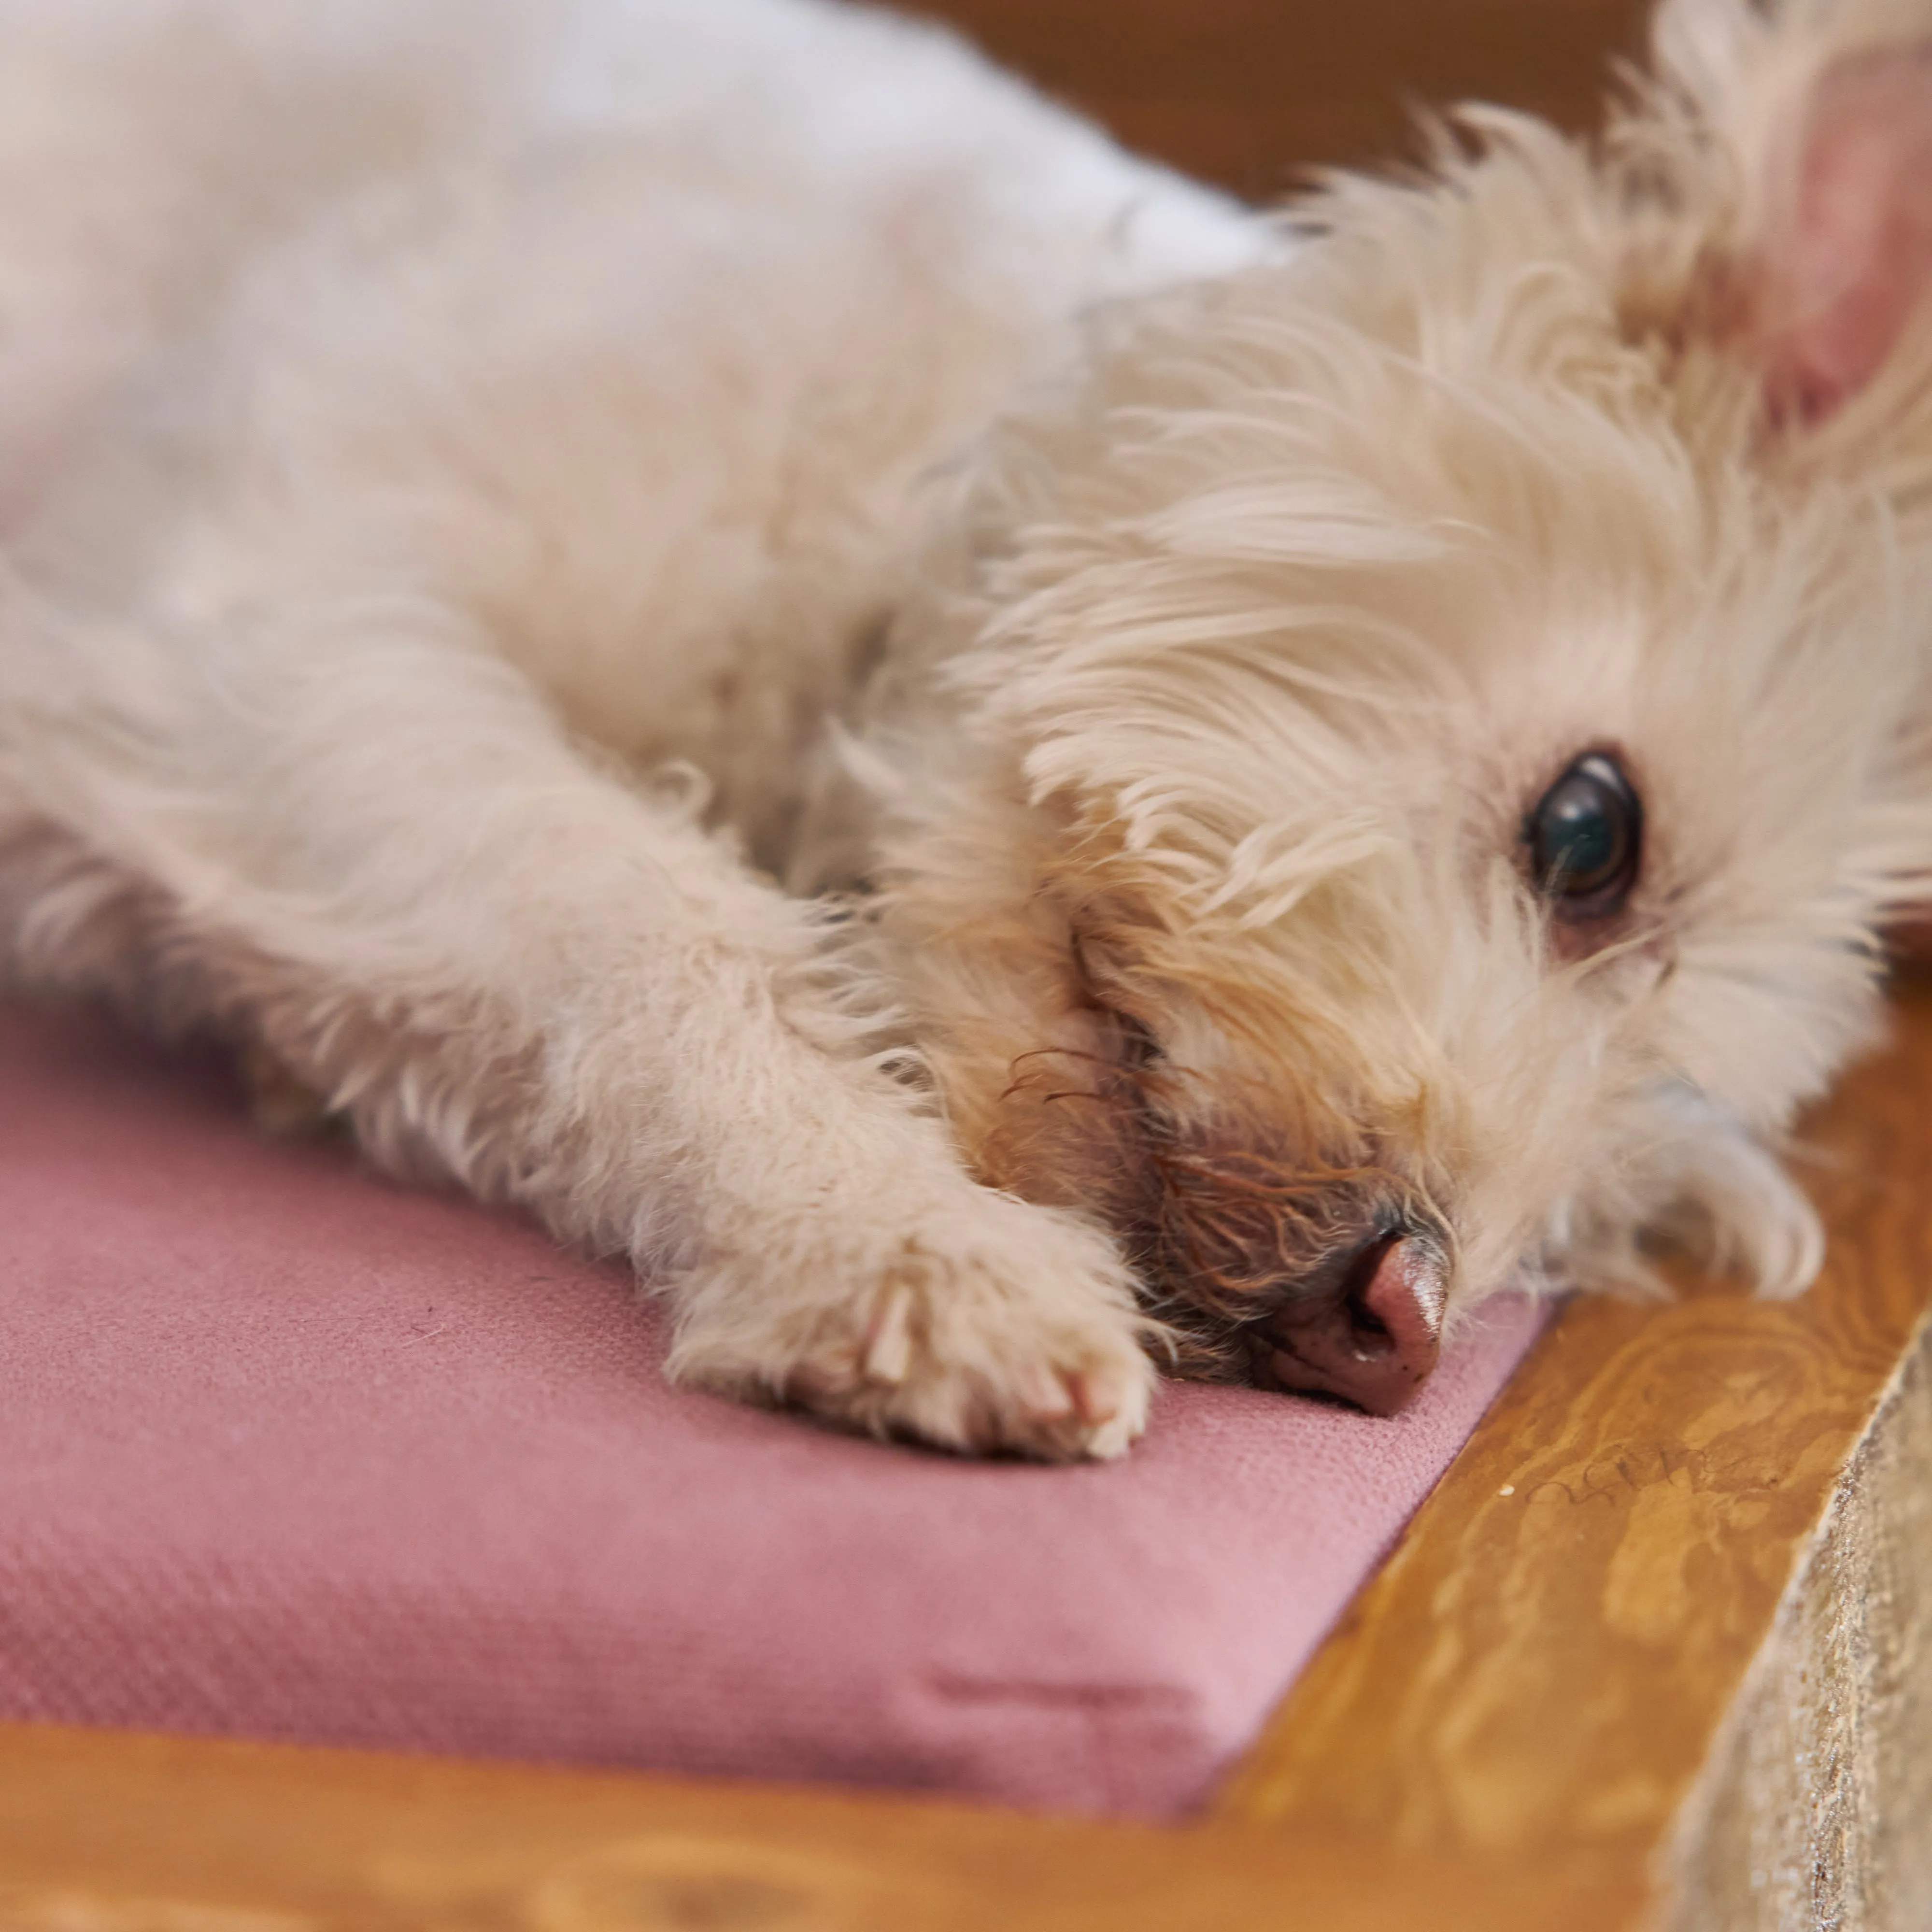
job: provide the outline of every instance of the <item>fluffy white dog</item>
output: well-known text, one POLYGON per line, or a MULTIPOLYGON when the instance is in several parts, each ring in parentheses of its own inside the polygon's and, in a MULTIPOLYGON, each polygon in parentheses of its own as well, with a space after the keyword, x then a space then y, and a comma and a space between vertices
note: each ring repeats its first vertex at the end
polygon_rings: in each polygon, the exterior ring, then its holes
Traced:
POLYGON ((679 1377, 952 1446, 1109 1456, 1142 1427, 1157 1356, 1393 1409, 1430 1368, 1445 1320, 1505 1282, 1631 1283, 1654 1240, 1691 1238, 1784 1293, 1813 1274, 1819 1237, 1768 1145, 1876 1023, 1880 932, 1932 866, 1932 0, 1665 0, 1655 76, 1590 152, 1526 119, 1485 112, 1418 182, 1343 182, 1274 224, 1136 160, 926 27, 802 0, 0 0, 0 934, 16 982, 108 993, 159 1026, 214 1028, 344 1119, 375 1163, 532 1208, 562 1238, 628 1255, 674 1305, 679 1377))

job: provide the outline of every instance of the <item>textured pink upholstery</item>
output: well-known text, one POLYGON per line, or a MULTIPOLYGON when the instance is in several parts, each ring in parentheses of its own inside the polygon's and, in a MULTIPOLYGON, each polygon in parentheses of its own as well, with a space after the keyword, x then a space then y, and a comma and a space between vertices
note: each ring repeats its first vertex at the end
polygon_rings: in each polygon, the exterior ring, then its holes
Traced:
POLYGON ((1273 1396, 1177 1386, 1164 1393, 1150 1437, 1124 1466, 1069 1470, 977 1465, 862 1442, 664 1386, 656 1323, 619 1270, 571 1260, 517 1219, 384 1186, 334 1150, 264 1143, 218 1069, 164 1057, 89 1018, 0 1008, 0 1715, 947 1790, 1056 1807, 1160 1814, 1188 1806, 1245 1742, 1442 1469, 1527 1342, 1533 1318, 1508 1303, 1458 1348, 1410 1415, 1378 1421, 1273 1396))

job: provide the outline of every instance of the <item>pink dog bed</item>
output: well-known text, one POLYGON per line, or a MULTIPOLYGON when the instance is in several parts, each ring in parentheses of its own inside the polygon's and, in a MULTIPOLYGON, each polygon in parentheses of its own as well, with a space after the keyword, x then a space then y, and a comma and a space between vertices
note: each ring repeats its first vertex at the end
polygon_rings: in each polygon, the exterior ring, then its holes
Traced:
POLYGON ((1274 1396, 1180 1385, 1163 1392, 1148 1439, 1121 1466, 1061 1470, 975 1464, 849 1439, 663 1384, 658 1323, 620 1270, 568 1258, 519 1219, 387 1186, 334 1150, 263 1142, 218 1067, 159 1054, 89 1016, 0 1010, 0 1714, 112 1725, 946 1790, 1060 1809, 1163 1815, 1196 1803, 1246 1742, 1445 1466, 1533 1335, 1536 1318, 1522 1303, 1497 1304, 1406 1417, 1380 1421, 1274 1396))

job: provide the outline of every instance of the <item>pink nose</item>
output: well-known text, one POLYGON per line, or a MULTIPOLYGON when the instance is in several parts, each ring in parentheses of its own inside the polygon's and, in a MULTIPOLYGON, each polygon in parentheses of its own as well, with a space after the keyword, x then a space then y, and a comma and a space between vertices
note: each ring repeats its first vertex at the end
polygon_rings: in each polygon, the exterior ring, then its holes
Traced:
POLYGON ((1252 1333, 1256 1364, 1262 1380, 1283 1390, 1333 1394, 1376 1415, 1393 1415, 1405 1408, 1437 1364, 1448 1274, 1441 1252, 1430 1242, 1407 1234, 1384 1235, 1366 1247, 1336 1287, 1316 1296, 1292 1300, 1252 1333))

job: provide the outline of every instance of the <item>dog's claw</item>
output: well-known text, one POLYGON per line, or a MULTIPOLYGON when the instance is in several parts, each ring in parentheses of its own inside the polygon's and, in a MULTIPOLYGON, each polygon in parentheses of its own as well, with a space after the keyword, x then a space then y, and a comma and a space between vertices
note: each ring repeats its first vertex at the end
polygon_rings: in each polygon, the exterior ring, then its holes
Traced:
POLYGON ((1096 1430, 1114 1420, 1123 1406, 1123 1394, 1114 1378, 1098 1369, 1070 1372, 1062 1378, 1073 1408, 1084 1424, 1096 1430))
POLYGON ((912 1366, 913 1345, 910 1324, 911 1295, 904 1287, 894 1287, 881 1297, 873 1312, 866 1331, 862 1366, 866 1380, 884 1386, 893 1388, 904 1382, 912 1366))
POLYGON ((1056 1372, 1043 1364, 1036 1365, 1027 1376, 1022 1399, 1034 1416, 1042 1421, 1058 1420, 1078 1412, 1078 1400, 1070 1385, 1072 1378, 1056 1372))
POLYGON ((1121 1455, 1143 1427, 1156 1371, 1143 1350, 1130 1282, 1105 1235, 1020 1203, 970 1192, 963 1208, 869 1257, 825 1252, 803 1278, 830 1287, 818 1319, 808 1324, 770 1288, 770 1264, 761 1249, 742 1262, 726 1257, 680 1282, 686 1309, 668 1365, 674 1379, 728 1394, 755 1394, 797 1403, 849 1430, 970 1453, 1013 1453, 1057 1462, 1121 1455))

